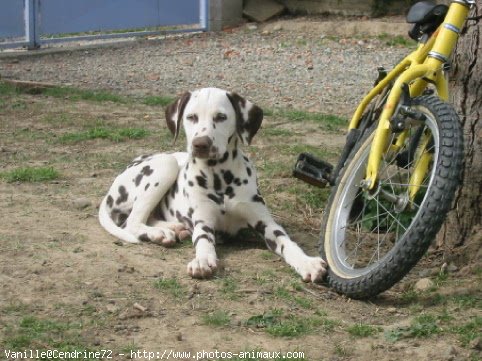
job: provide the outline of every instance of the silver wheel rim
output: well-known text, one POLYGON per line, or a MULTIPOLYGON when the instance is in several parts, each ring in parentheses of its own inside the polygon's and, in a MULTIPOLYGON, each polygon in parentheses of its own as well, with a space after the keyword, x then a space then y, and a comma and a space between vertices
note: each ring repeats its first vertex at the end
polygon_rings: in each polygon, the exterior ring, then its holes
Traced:
MULTIPOLYGON (((422 108, 418 108, 427 116, 423 132, 430 131, 433 140, 427 149, 432 155, 431 167, 424 179, 419 193, 412 203, 404 193, 410 186, 408 180, 411 174, 411 167, 407 170, 394 165, 393 160, 385 159, 382 162, 378 192, 368 197, 360 188, 360 183, 365 176, 365 170, 371 143, 367 140, 361 149, 361 155, 355 159, 350 172, 346 172, 338 188, 340 193, 336 198, 335 208, 331 223, 327 225, 331 230, 330 237, 332 258, 335 263, 334 267, 345 276, 351 278, 359 277, 368 274, 382 262, 397 243, 402 242, 420 216, 419 209, 423 207, 432 184, 439 155, 439 132, 437 123, 432 114, 422 108), (396 195, 401 201, 396 204, 388 204, 381 196, 382 191, 396 195), (357 197, 362 197, 362 209, 356 217, 353 216, 353 207, 357 197), (363 257, 368 260, 366 265, 362 265, 357 256, 363 257), (404 202, 408 202, 406 211, 399 211, 403 206, 404 202)), ((412 128, 411 138, 416 130, 424 125, 419 125, 412 128)))

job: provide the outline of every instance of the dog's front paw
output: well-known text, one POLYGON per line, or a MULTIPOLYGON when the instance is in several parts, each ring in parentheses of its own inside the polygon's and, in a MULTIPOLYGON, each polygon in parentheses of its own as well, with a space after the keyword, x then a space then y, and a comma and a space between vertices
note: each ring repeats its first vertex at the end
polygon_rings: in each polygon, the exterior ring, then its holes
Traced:
POLYGON ((327 264, 322 258, 318 257, 307 257, 295 268, 302 278, 303 282, 312 282, 314 283, 321 282, 323 278, 326 273, 327 264))
POLYGON ((190 262, 187 266, 187 271, 190 276, 194 278, 208 278, 212 276, 216 272, 217 266, 217 261, 216 256, 210 256, 204 257, 197 257, 190 262))

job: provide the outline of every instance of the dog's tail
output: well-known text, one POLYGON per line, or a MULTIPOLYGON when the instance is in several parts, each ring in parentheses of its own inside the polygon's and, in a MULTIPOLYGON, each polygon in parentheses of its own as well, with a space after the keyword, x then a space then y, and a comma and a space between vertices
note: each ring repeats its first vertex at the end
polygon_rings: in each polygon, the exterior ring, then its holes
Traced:
POLYGON ((108 197, 104 197, 100 205, 99 210, 99 216, 98 214, 100 224, 102 225, 104 229, 114 236, 126 242, 133 243, 139 243, 139 240, 134 236, 125 230, 117 226, 111 217, 108 211, 106 202, 108 197))

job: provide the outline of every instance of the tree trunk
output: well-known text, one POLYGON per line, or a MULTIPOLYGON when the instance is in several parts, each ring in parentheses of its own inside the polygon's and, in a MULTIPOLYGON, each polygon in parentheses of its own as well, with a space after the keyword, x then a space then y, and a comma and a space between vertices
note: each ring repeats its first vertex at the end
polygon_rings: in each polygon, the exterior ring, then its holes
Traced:
MULTIPOLYGON (((482 19, 477 21, 468 21, 466 27, 463 31, 453 57, 453 69, 451 85, 452 101, 460 117, 464 133, 465 159, 464 169, 462 175, 462 185, 457 192, 453 208, 439 234, 437 240, 437 245, 443 248, 447 256, 457 248, 463 246, 466 260, 476 256, 481 242, 482 226, 482 123, 481 118, 482 109, 482 19)), ((480 15, 482 11, 482 0, 477 0, 477 4, 472 10, 470 16, 480 15)))

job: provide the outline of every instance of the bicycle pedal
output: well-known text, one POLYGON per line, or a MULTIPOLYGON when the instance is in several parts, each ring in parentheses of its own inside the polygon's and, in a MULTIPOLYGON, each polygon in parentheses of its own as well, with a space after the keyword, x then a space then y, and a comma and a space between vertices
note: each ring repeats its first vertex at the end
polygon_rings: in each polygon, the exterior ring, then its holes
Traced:
POLYGON ((327 183, 331 183, 331 173, 334 167, 329 163, 317 158, 310 154, 306 153, 301 153, 298 158, 293 171, 293 176, 307 183, 321 188, 326 187, 327 183))

